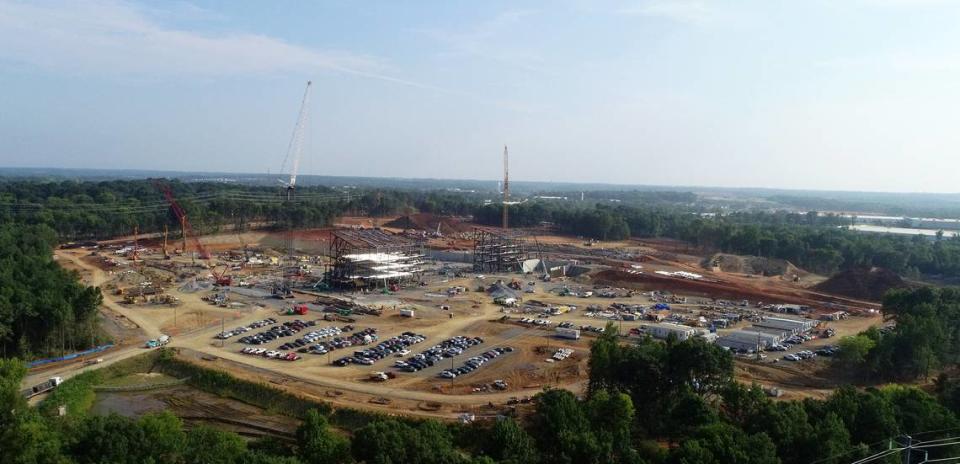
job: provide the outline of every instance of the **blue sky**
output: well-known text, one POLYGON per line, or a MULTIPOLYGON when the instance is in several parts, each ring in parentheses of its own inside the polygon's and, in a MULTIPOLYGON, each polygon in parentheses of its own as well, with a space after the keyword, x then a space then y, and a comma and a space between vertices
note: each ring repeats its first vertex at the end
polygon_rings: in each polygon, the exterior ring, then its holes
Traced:
POLYGON ((960 28, 960 2, 941 0, 777 0, 473 1, 350 1, 296 2, 228 1, 160 2, 0 0, 0 165, 264 172, 280 170, 306 80, 315 84, 301 174, 497 179, 503 143, 510 146, 512 179, 535 180, 856 190, 958 192, 955 174, 960 168, 960 28))

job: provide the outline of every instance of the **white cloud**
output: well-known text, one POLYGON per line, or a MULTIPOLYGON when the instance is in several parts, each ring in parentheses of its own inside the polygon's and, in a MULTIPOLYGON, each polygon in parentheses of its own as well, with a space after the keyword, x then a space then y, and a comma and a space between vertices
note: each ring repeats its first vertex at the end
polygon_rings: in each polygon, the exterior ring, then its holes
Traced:
POLYGON ((639 3, 619 10, 619 14, 667 18, 676 22, 692 24, 704 24, 713 22, 718 19, 717 11, 709 6, 704 2, 699 0, 645 0, 639 3))
POLYGON ((169 10, 145 9, 132 4, 109 0, 85 1, 60 1, 33 3, 0 0, 0 60, 39 67, 59 72, 109 76, 128 75, 211 77, 250 74, 264 74, 296 70, 309 72, 332 71, 426 88, 431 87, 384 74, 384 63, 372 56, 337 50, 320 50, 299 46, 270 36, 246 33, 208 34, 166 26, 156 19, 164 16, 190 20, 210 19, 210 12, 180 3, 168 3, 169 10))
POLYGON ((529 72, 544 73, 543 59, 523 45, 510 38, 515 36, 510 31, 520 26, 524 19, 537 13, 532 10, 508 10, 500 13, 492 18, 478 23, 470 28, 455 30, 444 30, 434 29, 418 31, 448 47, 450 54, 474 56, 512 66, 529 72))

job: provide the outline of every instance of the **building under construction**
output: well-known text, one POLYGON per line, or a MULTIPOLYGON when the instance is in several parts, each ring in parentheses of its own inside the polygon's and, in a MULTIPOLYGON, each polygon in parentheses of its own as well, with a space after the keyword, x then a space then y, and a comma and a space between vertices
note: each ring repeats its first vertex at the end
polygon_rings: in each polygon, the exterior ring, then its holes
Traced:
POLYGON ((413 240, 376 229, 368 229, 352 230, 344 229, 333 232, 330 247, 332 263, 326 274, 327 281, 331 286, 339 288, 353 288, 386 287, 391 284, 421 278, 423 262, 422 244, 413 240))
POLYGON ((473 256, 474 271, 491 273, 502 272, 520 272, 523 261, 527 258, 522 241, 519 236, 501 231, 492 231, 481 229, 475 229, 475 240, 473 256))

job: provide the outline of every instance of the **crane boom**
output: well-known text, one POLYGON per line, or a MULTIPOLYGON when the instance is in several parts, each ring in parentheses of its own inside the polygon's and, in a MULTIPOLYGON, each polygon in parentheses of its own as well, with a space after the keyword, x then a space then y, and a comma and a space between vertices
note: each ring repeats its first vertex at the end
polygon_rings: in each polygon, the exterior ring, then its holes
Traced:
POLYGON ((298 117, 288 148, 287 154, 284 160, 284 165, 289 158, 291 166, 289 180, 285 183, 288 191, 287 195, 290 197, 295 186, 301 158, 309 112, 309 107, 310 93, 312 82, 308 80, 303 97, 298 117))
POLYGON ((180 221, 184 240, 189 236, 193 242, 200 258, 209 260, 211 256, 194 233, 185 211, 177 202, 169 185, 163 184, 159 182, 154 182, 158 189, 160 189, 169 205, 179 221, 180 221))

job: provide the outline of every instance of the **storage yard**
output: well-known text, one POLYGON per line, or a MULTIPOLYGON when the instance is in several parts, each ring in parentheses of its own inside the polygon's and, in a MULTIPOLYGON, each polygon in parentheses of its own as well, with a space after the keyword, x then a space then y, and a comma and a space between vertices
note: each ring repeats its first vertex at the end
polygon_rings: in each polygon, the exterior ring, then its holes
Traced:
MULTIPOLYGON (((704 258, 647 242, 586 243, 572 238, 473 227, 452 217, 436 222, 458 236, 446 243, 435 230, 348 227, 295 233, 305 245, 290 257, 275 250, 291 239, 278 232, 201 237, 210 259, 203 259, 193 250, 165 251, 156 239, 105 242, 96 247, 66 247, 55 254, 64 266, 80 270, 84 279, 104 289, 105 305, 119 325, 141 330, 102 356, 106 359, 135 354, 164 334, 182 358, 339 405, 417 415, 453 418, 462 414, 493 415, 519 406, 543 388, 554 385, 581 392, 586 380, 590 341, 612 321, 626 343, 640 336, 683 339, 699 336, 736 352, 738 379, 774 388, 785 397, 821 396, 840 382, 819 358, 832 356, 832 337, 851 334, 880 322, 877 304, 819 292, 785 276, 760 276, 728 272, 702 265, 704 258), (457 260, 443 260, 452 250, 457 260)), ((391 221, 394 225, 434 224, 424 216, 391 221)), ((70 368, 62 365, 45 369, 38 377, 70 368)))

